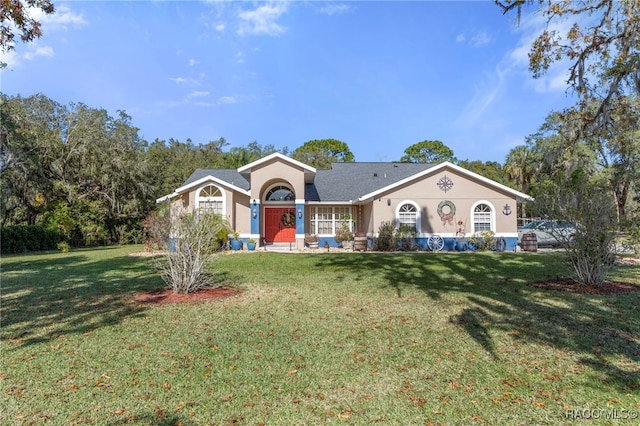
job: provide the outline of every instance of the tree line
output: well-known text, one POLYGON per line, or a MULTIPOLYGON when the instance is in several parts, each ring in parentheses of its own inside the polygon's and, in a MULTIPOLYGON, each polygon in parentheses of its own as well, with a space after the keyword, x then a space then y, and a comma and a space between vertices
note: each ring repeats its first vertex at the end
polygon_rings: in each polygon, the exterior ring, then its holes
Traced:
MULTIPOLYGON (((179 187, 196 168, 237 168, 277 151, 318 168, 330 167, 331 162, 347 162, 356 160, 347 143, 334 139, 311 140, 293 150, 252 142, 242 147, 232 147, 222 138, 202 144, 172 139, 148 141, 140 138, 130 116, 119 110, 114 118, 106 110, 77 103, 63 105, 39 93, 28 97, 0 95, 0 218, 2 225, 35 224, 58 231, 62 239, 74 245, 90 245, 141 241, 141 221, 155 206, 155 200, 179 187)), ((538 132, 528 137, 526 144, 512 149, 504 163, 458 160, 451 149, 441 141, 425 140, 407 147, 399 162, 435 162, 450 161, 474 172, 534 196, 549 181, 560 182, 580 169, 590 180, 610 188, 611 202, 616 208, 619 220, 626 223, 638 216, 640 170, 637 166, 640 155, 640 106, 636 96, 619 101, 611 116, 617 124, 605 132, 593 133, 591 137, 574 138, 580 118, 574 111, 551 113, 538 132)))

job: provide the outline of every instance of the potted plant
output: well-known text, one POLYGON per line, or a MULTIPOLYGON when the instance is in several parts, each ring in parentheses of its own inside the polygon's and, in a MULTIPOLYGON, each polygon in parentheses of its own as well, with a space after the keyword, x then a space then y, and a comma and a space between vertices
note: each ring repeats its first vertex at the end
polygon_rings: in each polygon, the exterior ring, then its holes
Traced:
POLYGON ((247 249, 250 251, 254 251, 256 247, 256 243, 255 239, 251 238, 247 241, 247 249))
POLYGON ((335 233, 334 239, 344 248, 348 249, 352 248, 352 243, 354 236, 353 232, 350 230, 347 222, 343 222, 340 228, 336 230, 336 235, 335 233))
POLYGON ((316 235, 309 235, 305 237, 305 242, 308 246, 309 248, 313 249, 318 248, 319 241, 319 237, 316 235))
POLYGON ((232 250, 237 251, 242 249, 243 244, 241 240, 239 239, 239 235, 238 231, 233 231, 232 235, 233 237, 230 241, 230 243, 232 250))

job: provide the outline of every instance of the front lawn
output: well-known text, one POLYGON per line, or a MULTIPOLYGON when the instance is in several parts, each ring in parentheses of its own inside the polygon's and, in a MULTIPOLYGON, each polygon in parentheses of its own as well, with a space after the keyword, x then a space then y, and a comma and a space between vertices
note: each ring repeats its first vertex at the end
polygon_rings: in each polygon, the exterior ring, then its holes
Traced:
MULTIPOLYGON (((586 416, 611 417, 610 424, 634 424, 640 407, 640 292, 604 296, 543 290, 527 285, 536 281, 566 274, 560 253, 327 253, 305 254, 255 253, 220 256, 216 264, 220 282, 240 289, 239 295, 220 300, 161 306, 135 303, 135 295, 164 287, 148 258, 127 256, 140 246, 4 257, 2 261, 0 424, 196 425, 213 424, 490 424, 574 424, 586 416)), ((611 278, 640 285, 640 266, 617 266, 611 278)))

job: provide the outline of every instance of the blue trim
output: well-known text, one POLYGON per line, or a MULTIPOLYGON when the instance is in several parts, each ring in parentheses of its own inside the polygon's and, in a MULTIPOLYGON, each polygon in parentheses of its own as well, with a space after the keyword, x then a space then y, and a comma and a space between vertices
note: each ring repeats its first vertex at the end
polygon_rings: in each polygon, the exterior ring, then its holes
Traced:
MULTIPOLYGON (((442 251, 454 252, 465 251, 474 251, 478 249, 475 246, 465 241, 464 244, 458 245, 458 242, 462 243, 458 238, 452 237, 447 237, 443 238, 445 243, 442 251)), ((329 246, 331 248, 339 248, 340 246, 338 242, 332 237, 320 237, 318 248, 325 248, 325 241, 329 246)), ((509 251, 511 252, 516 251, 517 243, 517 237, 503 237, 506 243, 505 252, 509 251)), ((415 240, 418 250, 425 251, 430 251, 427 244, 428 238, 421 238, 415 238, 415 240)), ((370 240, 368 240, 368 249, 372 249, 373 247, 370 240)))
MULTIPOLYGON (((444 237, 444 247, 442 251, 459 251, 456 244, 460 239, 453 237, 444 237)), ((517 243, 517 237, 503 237, 506 243, 505 251, 516 251, 517 243)), ((428 238, 416 238, 416 244, 418 245, 419 249, 429 251, 428 245, 427 244, 428 238)), ((476 247, 470 243, 466 243, 465 251, 475 251, 476 247)))
POLYGON ((259 228, 261 216, 260 204, 256 203, 252 203, 251 206, 250 212, 251 218, 251 234, 257 235, 260 231, 259 232, 260 226, 259 228), (253 213, 254 209, 256 211, 256 215, 254 218, 253 213))
POLYGON ((304 204, 296 204, 295 208, 296 210, 295 214, 296 220, 296 234, 300 235, 305 234, 305 208, 304 204), (301 217, 298 217, 298 211, 301 211, 301 217))

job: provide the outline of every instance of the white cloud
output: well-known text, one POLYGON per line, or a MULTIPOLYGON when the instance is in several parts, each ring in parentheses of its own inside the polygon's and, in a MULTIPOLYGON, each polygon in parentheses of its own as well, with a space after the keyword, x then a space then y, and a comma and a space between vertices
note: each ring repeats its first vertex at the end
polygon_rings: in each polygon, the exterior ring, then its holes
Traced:
POLYGON ((50 46, 38 46, 32 44, 27 52, 22 57, 27 60, 31 60, 38 56, 51 57, 55 56, 54 49, 50 46))
POLYGON ((190 59, 188 62, 188 66, 191 67, 192 67, 200 63, 201 62, 194 60, 196 59, 190 59))
MULTIPOLYGON (((473 96, 465 106, 457 122, 465 125, 477 125, 481 120, 485 120, 491 115, 490 111, 496 103, 504 101, 504 96, 509 90, 510 85, 522 85, 540 93, 562 92, 567 90, 567 85, 569 61, 554 63, 548 71, 538 79, 534 79, 529 69, 529 54, 533 41, 544 29, 555 30, 564 35, 570 27, 570 22, 559 22, 547 27, 547 23, 544 17, 533 14, 522 17, 521 24, 514 33, 520 37, 513 48, 507 51, 491 72, 485 73, 476 84, 476 89, 473 96)), ((473 46, 474 42, 479 45, 491 41, 487 35, 480 32, 467 41, 473 46)), ((459 35, 457 41, 464 41, 464 38, 459 35)))
POLYGON ((481 31, 472 36, 472 37, 469 41, 469 42, 472 47, 480 47, 489 44, 492 40, 490 36, 485 32, 481 31))
MULTIPOLYGON (((61 5, 56 7, 56 11, 52 14, 47 14, 37 7, 27 7, 26 14, 31 18, 41 23, 43 38, 24 44, 17 46, 19 50, 26 50, 21 54, 13 50, 6 52, 0 52, 0 62, 6 63, 8 68, 19 65, 21 59, 28 60, 32 60, 38 57, 52 57, 56 55, 53 47, 40 45, 40 40, 44 40, 50 32, 58 30, 67 30, 69 26, 80 27, 88 24, 83 16, 75 13, 66 5, 61 5)), ((11 27, 16 31, 12 23, 11 27)))
POLYGON ((521 36, 516 47, 512 50, 504 57, 502 62, 505 67, 516 70, 528 76, 527 80, 529 85, 533 87, 538 93, 561 92, 567 89, 567 82, 569 75, 569 71, 570 61, 564 60, 553 63, 546 73, 536 79, 532 79, 532 75, 529 69, 529 55, 532 44, 540 33, 545 29, 558 32, 558 34, 563 35, 567 33, 574 23, 568 20, 554 22, 549 25, 542 17, 535 15, 529 15, 523 18, 520 30, 521 36))
POLYGON ((237 16, 241 19, 240 26, 237 32, 240 35, 265 35, 276 36, 281 34, 287 30, 276 22, 287 10, 288 4, 285 2, 278 2, 276 3, 270 3, 259 6, 254 10, 244 10, 239 12, 237 16))
POLYGON ((241 64, 245 62, 244 53, 245 52, 240 51, 236 53, 236 63, 241 64))
POLYGON ((330 16, 343 14, 348 12, 351 10, 351 6, 346 4, 329 4, 320 8, 320 12, 322 13, 330 16))
POLYGON ((467 42, 470 46, 475 48, 483 46, 489 44, 492 40, 489 34, 484 31, 479 31, 469 37, 465 34, 461 33, 456 36, 456 43, 463 43, 467 42))
POLYGON ((215 31, 219 32, 220 33, 224 33, 226 28, 225 24, 223 23, 217 23, 214 27, 215 31))
POLYGON ((497 66, 493 73, 485 75, 484 81, 480 83, 481 87, 477 87, 473 97, 465 106, 462 113, 457 121, 462 124, 467 125, 475 125, 503 92, 507 83, 507 76, 508 70, 504 70, 497 66))
POLYGON ((231 94, 233 95, 229 95, 221 96, 210 102, 201 101, 197 101, 193 103, 195 106, 208 107, 215 107, 227 105, 232 105, 251 102, 257 98, 255 96, 251 95, 231 94))
POLYGON ((177 84, 181 84, 198 85, 198 81, 192 78, 176 77, 172 77, 174 78, 169 78, 169 80, 177 84))
POLYGON ((196 98, 206 97, 210 95, 210 92, 208 91, 192 91, 187 97, 187 99, 191 99, 196 98))
MULTIPOLYGON (((7 52, 0 51, 0 63, 8 64, 6 69, 10 69, 18 62, 18 58, 16 53, 14 49, 9 51, 5 51, 7 52)), ((0 70, 0 74, 1 74, 4 69, 1 69, 0 70)))
POLYGON ((29 12, 32 17, 40 22, 45 29, 44 32, 48 29, 62 29, 66 30, 68 26, 73 26, 77 27, 87 25, 88 23, 83 16, 72 12, 68 6, 64 4, 56 7, 56 11, 52 14, 45 14, 40 8, 30 8, 29 12))
POLYGON ((220 104, 236 104, 240 102, 240 97, 237 95, 231 95, 229 96, 225 96, 221 97, 217 100, 219 105, 220 104))

